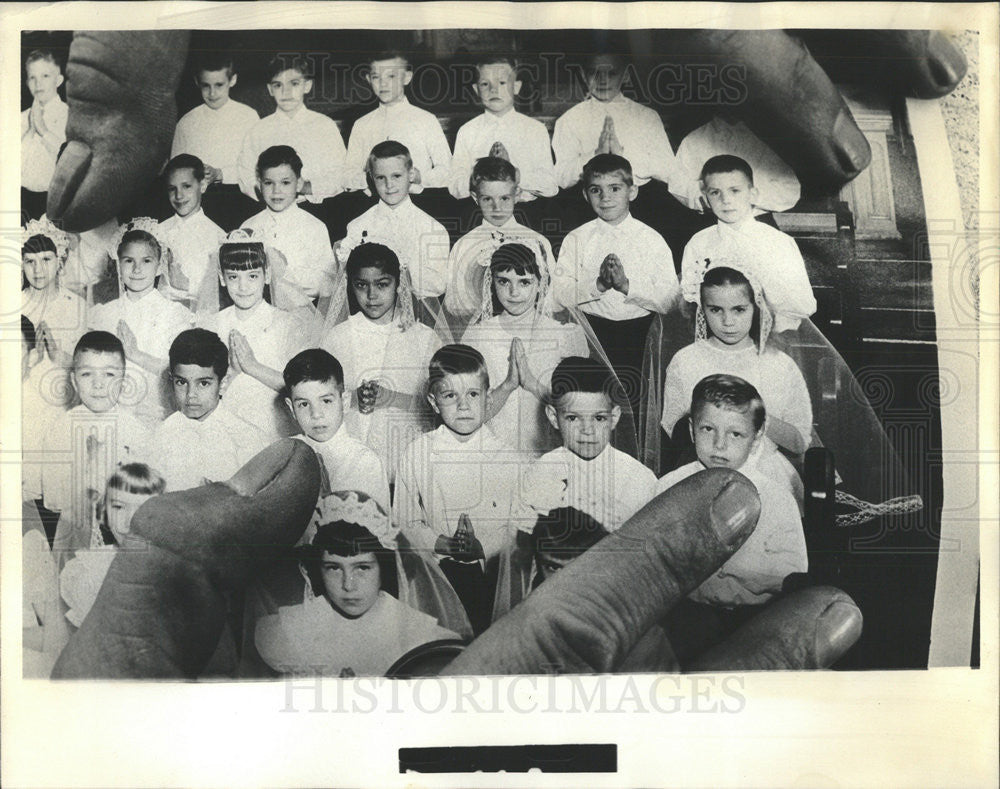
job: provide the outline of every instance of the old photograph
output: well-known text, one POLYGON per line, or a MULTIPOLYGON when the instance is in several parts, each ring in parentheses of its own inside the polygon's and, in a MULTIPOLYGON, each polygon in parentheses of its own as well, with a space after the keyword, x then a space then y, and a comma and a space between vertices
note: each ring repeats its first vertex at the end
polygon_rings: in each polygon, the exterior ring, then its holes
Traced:
MULTIPOLYGON (((22 629, 19 675, 54 693, 84 681, 275 688, 275 712, 291 706, 297 682, 378 678, 381 692, 419 678, 716 674, 748 672, 894 672, 981 668, 979 463, 997 436, 980 436, 980 307, 995 321, 995 294, 980 291, 980 221, 979 29, 750 29, 518 24, 516 3, 505 26, 403 25, 303 26, 272 16, 251 24, 21 28, 19 38, 20 121, 20 212, 5 211, 4 256, 21 267, 19 310, 9 292, 3 323, 6 376, 20 338, 20 419, 5 402, 5 428, 19 429, 22 629)), ((713 684, 723 706, 742 695, 713 684)), ((3 181, 19 180, 8 152, 3 181)), ((7 495, 4 526, 17 522, 7 495)))

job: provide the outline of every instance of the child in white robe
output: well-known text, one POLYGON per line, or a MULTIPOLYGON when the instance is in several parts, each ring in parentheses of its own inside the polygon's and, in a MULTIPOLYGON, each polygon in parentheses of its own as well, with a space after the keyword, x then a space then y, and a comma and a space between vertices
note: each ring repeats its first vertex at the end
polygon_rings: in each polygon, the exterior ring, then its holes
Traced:
POLYGON ((117 262, 120 294, 117 299, 92 307, 88 314, 88 328, 115 333, 123 343, 126 359, 126 378, 135 383, 135 390, 124 394, 123 402, 134 407, 137 415, 151 424, 161 421, 167 411, 169 401, 166 375, 168 349, 173 339, 193 323, 193 315, 186 307, 165 297, 157 288, 157 280, 164 273, 167 246, 156 221, 147 217, 140 217, 121 226, 116 241, 109 250, 117 262))
POLYGON ((552 374, 550 403, 545 406, 546 416, 561 435, 563 445, 539 457, 527 471, 524 490, 531 499, 530 489, 555 487, 559 494, 556 506, 572 507, 594 518, 610 532, 615 531, 653 497, 656 475, 636 459, 610 445, 611 436, 621 416, 621 408, 614 397, 617 387, 609 370, 596 360, 579 357, 567 357, 559 362, 552 374))
POLYGON ((177 410, 158 427, 153 435, 147 455, 149 464, 163 476, 170 492, 198 487, 205 483, 227 480, 267 445, 260 431, 238 414, 221 405, 221 384, 227 372, 229 352, 225 345, 213 332, 197 328, 184 331, 170 344, 169 359, 172 388, 177 410))
POLYGON ((792 457, 801 455, 810 444, 812 433, 812 405, 804 377, 791 357, 767 344, 773 319, 754 271, 740 262, 723 260, 713 264, 696 266, 685 280, 683 288, 685 299, 698 305, 696 320, 696 341, 676 353, 666 369, 661 426, 668 435, 674 435, 678 421, 689 412, 692 392, 696 384, 709 374, 722 373, 737 376, 755 386, 762 396, 768 415, 765 432, 756 450, 761 471, 787 483, 801 502, 802 482, 787 458, 777 451, 779 446, 792 457))
POLYGON ((229 348, 231 365, 225 389, 226 407, 257 427, 268 442, 293 434, 294 428, 279 397, 283 387, 281 371, 290 358, 309 344, 310 327, 300 311, 289 312, 274 305, 283 286, 276 275, 263 244, 252 240, 247 231, 234 231, 218 251, 219 281, 231 305, 203 319, 204 326, 217 334, 229 348))
POLYGON ((335 356, 344 367, 343 384, 352 401, 345 418, 350 431, 374 450, 392 476, 402 452, 416 436, 432 427, 433 418, 426 401, 427 363, 443 343, 435 331, 415 320, 407 270, 390 247, 377 243, 364 243, 352 250, 346 266, 346 299, 357 309, 347 320, 333 327, 321 341, 321 346, 335 356))
POLYGON ((489 257, 484 254, 480 265, 489 265, 483 284, 479 319, 464 333, 463 342, 483 353, 492 380, 501 380, 508 370, 511 353, 515 356, 520 383, 490 420, 489 425, 506 444, 536 456, 559 445, 559 437, 545 417, 544 404, 548 397, 552 371, 561 359, 571 356, 586 356, 588 352, 586 336, 580 325, 560 323, 551 317, 550 274, 551 259, 546 259, 544 247, 513 242, 498 245, 489 257))

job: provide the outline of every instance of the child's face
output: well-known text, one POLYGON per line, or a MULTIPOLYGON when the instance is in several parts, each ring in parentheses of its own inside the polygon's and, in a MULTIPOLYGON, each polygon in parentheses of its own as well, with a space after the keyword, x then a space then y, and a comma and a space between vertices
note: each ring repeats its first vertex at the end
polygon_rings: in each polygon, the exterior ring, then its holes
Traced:
POLYGON ((296 69, 288 69, 276 75, 268 84, 267 88, 269 93, 275 100, 279 109, 287 113, 293 113, 303 105, 305 95, 311 91, 313 82, 296 69))
POLYGON ((126 244, 122 249, 119 260, 123 284, 127 290, 137 294, 143 294, 149 291, 154 287, 159 265, 159 256, 153 246, 147 242, 136 241, 126 244))
POLYGON ((189 216, 200 208, 202 196, 208 186, 207 181, 197 181, 193 169, 187 168, 179 168, 171 172, 167 180, 168 196, 171 205, 177 215, 182 218, 189 216))
POLYGON ((351 285, 360 308, 371 321, 381 324, 390 322, 393 316, 396 299, 397 282, 396 278, 376 267, 364 267, 359 270, 356 275, 352 277, 351 285))
POLYGON ((612 55, 601 55, 594 58, 588 71, 588 87, 592 96, 599 101, 606 102, 616 98, 620 93, 625 71, 625 65, 621 59, 612 55))
POLYGON ((305 435, 318 442, 324 442, 330 440, 340 428, 349 395, 341 391, 335 380, 325 381, 303 381, 294 385, 291 390, 291 397, 285 400, 297 423, 305 435))
POLYGON ((505 181, 487 181, 479 184, 476 190, 472 192, 473 199, 482 212, 485 220, 495 226, 502 226, 513 216, 517 189, 517 183, 505 181))
POLYGON ((324 550, 321 567, 326 599, 343 615, 353 619, 363 616, 375 603, 381 588, 381 579, 380 570, 375 554, 370 552, 347 558, 324 550))
POLYGON ((368 76, 368 80, 380 103, 388 105, 395 104, 403 98, 405 86, 409 84, 413 76, 406 63, 402 58, 393 58, 386 60, 374 61, 368 76))
POLYGON ((204 102, 210 109, 218 110, 228 101, 230 89, 236 85, 237 75, 230 75, 226 69, 214 71, 201 70, 195 80, 199 88, 204 102))
POLYGON ((27 85, 32 96, 42 104, 46 103, 57 95, 57 88, 63 83, 63 77, 57 65, 45 60, 38 60, 27 65, 26 76, 27 85))
POLYGON ((432 408, 441 418, 447 428, 461 436, 471 436, 481 427, 485 419, 488 392, 484 375, 477 373, 447 374, 434 384, 428 399, 432 408))
POLYGON ((754 427, 750 408, 743 412, 718 406, 712 403, 704 403, 691 420, 690 430, 698 459, 707 468, 723 468, 738 469, 743 466, 749 455, 756 445, 762 432, 758 432, 754 427))
POLYGON ((376 159, 372 166, 372 178, 379 198, 389 206, 397 206, 407 198, 410 184, 411 169, 407 165, 405 158, 400 156, 381 159, 376 159))
POLYGON ((130 493, 125 491, 109 488, 105 500, 105 509, 108 526, 120 544, 131 531, 131 521, 135 513, 144 502, 153 497, 149 493, 130 493))
POLYGON ((702 191, 716 217, 724 223, 737 223, 751 216, 754 202, 758 199, 758 192, 743 172, 737 171, 725 173, 717 173, 706 176, 702 184, 702 191))
POLYGON ((210 415, 219 404, 221 381, 213 368, 192 364, 177 364, 171 371, 172 386, 176 405, 186 418, 202 421, 210 415))
POLYGON ((71 376, 72 382, 84 405, 90 412, 103 413, 108 411, 116 405, 122 390, 125 374, 125 362, 122 356, 116 353, 102 352, 91 350, 83 350, 75 355, 71 376))
POLYGON ((748 286, 744 284, 707 285, 702 287, 702 305, 710 334, 726 346, 742 347, 753 343, 749 335, 752 326, 755 306, 748 286))
POLYGON ((513 107, 515 95, 521 91, 521 81, 515 79, 514 70, 507 64, 486 64, 479 68, 479 76, 477 84, 477 91, 486 111, 495 114, 504 114, 513 107))
POLYGON ((44 290, 55 280, 59 267, 59 260, 55 252, 49 251, 44 251, 33 253, 25 253, 22 257, 23 272, 29 285, 36 290, 44 290))
POLYGON ((265 286, 269 283, 269 274, 262 268, 254 268, 247 270, 238 270, 226 269, 220 273, 220 278, 236 307, 244 310, 251 309, 263 300, 265 286))
POLYGON ((531 273, 517 274, 513 268, 496 271, 492 274, 494 291, 504 310, 509 314, 515 317, 522 315, 535 307, 538 296, 540 283, 538 277, 531 273))
POLYGON ((297 196, 303 185, 303 181, 287 163, 278 166, 265 169, 261 174, 259 181, 260 189, 265 203, 269 209, 275 212, 281 212, 295 204, 297 196))
POLYGON ((609 443, 611 435, 621 416, 620 407, 612 404, 611 398, 605 393, 571 392, 561 396, 556 406, 546 405, 546 413, 550 422, 561 434, 564 446, 579 457, 589 460, 598 456, 609 443))
POLYGON ((630 185, 626 180, 625 173, 619 172, 597 175, 593 176, 590 182, 585 188, 585 196, 597 216, 611 224, 618 224, 628 215, 630 202, 637 196, 638 190, 634 184, 630 185))

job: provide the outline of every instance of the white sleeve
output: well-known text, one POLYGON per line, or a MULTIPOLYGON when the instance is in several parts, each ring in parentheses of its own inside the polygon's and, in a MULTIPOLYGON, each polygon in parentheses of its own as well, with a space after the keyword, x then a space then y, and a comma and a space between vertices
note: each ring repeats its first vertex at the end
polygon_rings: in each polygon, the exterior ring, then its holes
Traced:
POLYGON ((467 123, 461 127, 457 133, 454 153, 451 163, 449 181, 449 191, 454 198, 459 199, 469 197, 469 180, 475 161, 474 153, 471 149, 472 141, 472 135, 467 123))
POLYGON ((572 119, 568 111, 555 121, 552 142, 552 146, 556 160, 556 175, 559 187, 566 189, 570 188, 579 183, 584 165, 590 158, 583 149, 583 144, 571 123, 572 119))
POLYGON ((366 188, 367 184, 365 169, 366 160, 372 146, 366 132, 365 116, 357 120, 352 129, 346 151, 344 163, 344 187, 351 190, 362 190, 366 188))
POLYGON ((457 316, 473 315, 479 305, 479 295, 474 288, 470 286, 469 278, 473 272, 472 267, 476 265, 470 254, 476 247, 463 236, 456 243, 449 253, 447 268, 448 274, 448 283, 444 296, 444 306, 447 311, 457 316))
POLYGON ((186 115, 178 121, 176 126, 171 149, 171 159, 182 153, 190 151, 190 143, 187 133, 188 121, 188 116, 186 115))
POLYGON ((337 194, 344 190, 346 149, 338 125, 332 119, 326 118, 327 122, 318 125, 327 146, 315 149, 318 157, 303 167, 303 178, 309 181, 312 189, 312 194, 308 196, 310 202, 319 203, 324 199, 337 194))
POLYGON ((797 429, 807 447, 811 444, 813 418, 810 394, 802 373, 792 358, 782 353, 783 371, 780 380, 785 381, 784 394, 781 407, 777 416, 790 424, 797 429))
POLYGON ((249 129, 244 136, 237 161, 238 179, 241 191, 253 200, 258 200, 256 192, 256 165, 258 153, 256 149, 255 133, 256 125, 249 129))
POLYGON ((596 276, 592 282, 580 281, 582 261, 579 259, 584 246, 582 233, 571 231, 563 241, 553 275, 553 296, 556 302, 566 308, 570 308, 600 299, 603 294, 596 288, 596 276))
POLYGON ((622 261, 626 276, 629 281, 629 294, 625 297, 625 301, 651 311, 665 314, 676 299, 679 289, 671 251, 663 238, 655 231, 650 231, 642 240, 642 248, 634 247, 631 254, 637 254, 635 259, 622 261))
POLYGON ((414 280, 414 291, 418 297, 437 297, 445 292, 448 281, 448 266, 450 250, 450 236, 441 224, 433 220, 419 236, 419 258, 420 262, 419 281, 414 280))
POLYGON ((701 201, 702 196, 699 181, 700 171, 703 161, 698 161, 697 139, 691 136, 697 133, 697 129, 686 137, 679 145, 673 164, 673 172, 669 184, 669 190, 679 201, 695 211, 703 212, 701 201))
POLYGON ((442 188, 448 186, 451 169, 452 154, 443 130, 437 118, 432 115, 426 119, 426 131, 423 137, 432 166, 430 172, 421 172, 421 184, 426 188, 442 188))
POLYGON ((551 145, 547 129, 540 121, 526 129, 526 137, 519 149, 527 159, 519 165, 520 189, 544 197, 554 197, 559 191, 552 159, 551 145))
POLYGON ((661 118, 658 113, 650 108, 643 108, 649 112, 640 112, 637 117, 641 130, 637 137, 642 139, 642 147, 637 150, 629 150, 626 155, 633 167, 634 172, 638 177, 652 178, 668 184, 673 180, 675 156, 661 118))
POLYGON ((421 501, 418 478, 418 450, 422 443, 419 439, 409 446, 401 457, 395 480, 395 486, 392 505, 393 519, 415 547, 432 555, 437 536, 427 517, 421 501))
POLYGON ((801 319, 810 317, 816 310, 816 301, 803 259, 796 243, 792 237, 783 234, 783 237, 777 237, 773 270, 764 269, 764 292, 775 313, 775 332, 797 328, 801 319))
POLYGON ((665 380, 663 399, 663 412, 661 420, 661 425, 668 436, 673 437, 673 433, 678 421, 690 411, 691 391, 687 391, 680 363, 676 356, 668 365, 665 380))

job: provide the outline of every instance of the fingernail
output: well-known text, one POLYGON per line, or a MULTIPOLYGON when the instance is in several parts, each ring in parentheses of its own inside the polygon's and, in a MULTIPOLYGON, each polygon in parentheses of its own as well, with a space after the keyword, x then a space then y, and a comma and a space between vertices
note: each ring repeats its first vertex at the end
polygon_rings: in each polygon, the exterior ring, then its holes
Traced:
POLYGON ((964 56, 946 36, 941 31, 935 31, 929 36, 927 45, 928 65, 932 79, 943 89, 950 89, 960 81, 965 72, 966 64, 964 56))
POLYGON ((839 601, 830 605, 819 617, 816 628, 816 657, 819 667, 827 667, 833 663, 855 643, 861 634, 863 619, 861 612, 852 602, 839 601))
POLYGON ((833 143, 839 164, 847 175, 853 175, 864 169, 870 161, 870 147, 868 141, 856 125, 848 110, 843 106, 838 114, 833 129, 833 143))
POLYGON ((58 159, 54 177, 49 191, 46 211, 49 217, 54 221, 62 218, 68 209, 89 169, 93 153, 89 146, 79 140, 73 140, 67 143, 58 159))
POLYGON ((728 546, 735 544, 754 525, 759 514, 759 497, 755 489, 749 482, 734 478, 717 494, 710 507, 711 523, 719 539, 728 546))

